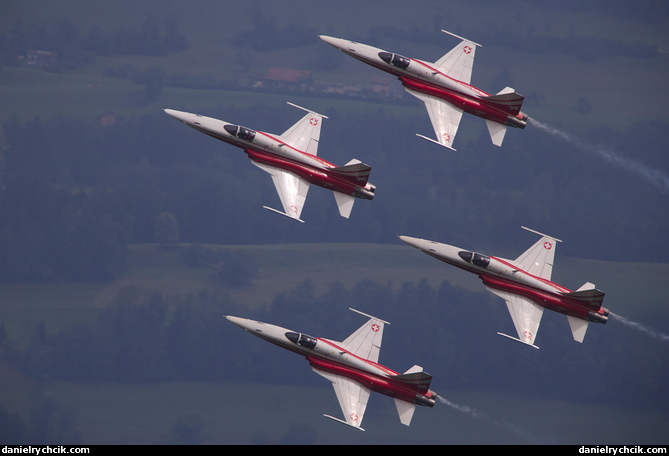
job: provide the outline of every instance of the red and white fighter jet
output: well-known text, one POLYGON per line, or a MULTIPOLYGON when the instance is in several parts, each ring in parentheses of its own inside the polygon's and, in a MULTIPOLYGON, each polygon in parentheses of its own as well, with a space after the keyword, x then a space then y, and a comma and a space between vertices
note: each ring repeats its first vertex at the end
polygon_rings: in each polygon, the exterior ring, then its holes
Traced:
POLYGON ((252 334, 260 338, 305 357, 315 372, 331 381, 344 416, 343 420, 328 415, 324 416, 360 430, 369 397, 372 391, 394 398, 401 423, 409 426, 412 419, 416 404, 430 407, 434 406, 437 394, 429 389, 432 376, 424 372, 422 367, 415 365, 402 375, 378 363, 384 326, 387 322, 355 310, 349 309, 370 319, 342 342, 315 337, 266 323, 232 316, 225 316, 228 320, 252 334))
POLYGON ((520 111, 524 97, 508 86, 495 95, 488 94, 470 84, 476 47, 481 45, 443 30, 441 31, 462 40, 460 44, 434 63, 406 57, 364 44, 323 35, 318 36, 324 41, 345 53, 361 61, 398 77, 407 92, 424 102, 436 135, 436 141, 419 134, 417 136, 451 149, 463 112, 466 112, 485 119, 493 144, 501 146, 507 127, 525 128, 528 116, 520 111))
POLYGON ((371 200, 374 196, 375 186, 368 182, 371 167, 355 159, 342 166, 338 167, 322 159, 317 156, 322 119, 328 117, 288 102, 292 106, 308 112, 304 117, 280 136, 255 130, 200 115, 168 109, 163 110, 169 115, 181 121, 188 126, 217 139, 243 149, 254 164, 271 175, 284 209, 282 212, 264 205, 264 208, 301 222, 300 217, 310 184, 314 184, 333 191, 341 216, 349 218, 356 197, 371 200))
POLYGON ((607 323, 609 310, 601 306, 605 293, 596 289, 594 284, 588 282, 574 292, 562 286, 550 281, 556 245, 560 240, 527 228, 521 227, 543 237, 515 260, 483 255, 454 246, 406 236, 400 236, 401 240, 427 254, 466 271, 477 274, 489 291, 505 300, 519 338, 500 333, 498 334, 531 346, 538 349, 534 343, 544 308, 566 314, 575 341, 582 342, 589 322, 607 323))

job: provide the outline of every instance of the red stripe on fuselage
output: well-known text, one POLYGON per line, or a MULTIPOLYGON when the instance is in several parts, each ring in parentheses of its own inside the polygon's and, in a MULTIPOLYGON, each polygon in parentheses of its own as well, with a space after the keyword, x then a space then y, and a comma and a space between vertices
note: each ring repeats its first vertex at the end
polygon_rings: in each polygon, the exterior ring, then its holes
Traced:
POLYGON ((499 262, 513 270, 520 270, 524 274, 551 287, 556 289, 559 293, 569 293, 573 291, 549 280, 533 275, 502 259, 495 257, 489 257, 499 262))
POLYGON ((401 76, 400 78, 404 86, 412 90, 442 99, 448 102, 470 114, 502 124, 506 123, 507 119, 510 114, 489 103, 477 97, 473 97, 460 92, 457 92, 442 86, 438 86, 429 82, 415 78, 405 76, 401 76))
POLYGON ((356 185, 334 174, 329 173, 326 169, 316 168, 300 162, 288 159, 288 158, 266 152, 262 152, 255 149, 247 148, 245 150, 250 159, 288 171, 293 173, 304 179, 310 183, 331 190, 350 195, 355 195, 356 185))
POLYGON ((256 134, 261 134, 271 140, 276 142, 278 147, 278 144, 282 144, 286 147, 300 154, 301 154, 310 159, 315 160, 321 164, 325 168, 333 168, 337 166, 325 160, 324 160, 319 157, 297 149, 288 144, 269 134, 261 131, 257 131, 256 134))
POLYGON ((437 69, 429 65, 422 61, 410 58, 411 61, 423 66, 427 68, 431 72, 440 74, 440 75, 477 93, 477 96, 482 97, 490 96, 489 94, 469 84, 451 77, 437 69))
POLYGON ((308 356, 309 363, 312 367, 349 378, 361 384, 365 387, 373 391, 392 397, 412 403, 416 403, 416 394, 423 394, 416 389, 413 389, 401 383, 394 381, 390 378, 377 375, 362 371, 318 357, 308 356))
POLYGON ((550 310, 587 320, 590 310, 577 302, 564 296, 541 290, 498 277, 482 273, 480 277, 484 284, 489 287, 501 290, 528 298, 539 305, 550 310))
POLYGON ((364 358, 362 358, 339 346, 328 340, 320 338, 315 338, 325 344, 329 345, 336 351, 348 354, 349 356, 357 359, 369 365, 379 369, 383 371, 388 375, 399 375, 399 373, 392 370, 382 365, 364 358))

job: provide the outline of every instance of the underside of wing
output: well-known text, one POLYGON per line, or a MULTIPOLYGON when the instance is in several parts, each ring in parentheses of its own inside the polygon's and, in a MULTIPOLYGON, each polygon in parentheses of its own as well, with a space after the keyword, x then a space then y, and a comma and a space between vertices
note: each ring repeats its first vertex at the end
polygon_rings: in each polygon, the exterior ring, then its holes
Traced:
MULTIPOLYGON (((257 162, 252 160, 251 162, 271 175, 273 181, 281 201, 284 210, 283 214, 291 218, 301 221, 300 217, 306 198, 310 184, 305 180, 292 173, 273 166, 257 162)), ((276 212, 280 212, 273 209, 271 209, 276 212)))
POLYGON ((454 79, 470 84, 471 80, 475 51, 478 44, 468 40, 464 40, 441 58, 434 64, 437 69, 454 79))
POLYGON ((298 150, 308 153, 312 155, 317 155, 322 121, 325 116, 298 106, 292 105, 309 112, 305 116, 281 135, 279 139, 298 150))
POLYGON ((437 142, 441 145, 453 149, 452 145, 464 111, 441 99, 406 88, 407 92, 424 102, 435 133, 437 142))
MULTIPOLYGON (((364 415, 371 391, 355 381, 345 377, 335 374, 316 369, 312 370, 331 381, 345 420, 345 423, 355 428, 362 429, 360 426, 364 415)), ((326 416, 337 421, 342 421, 327 415, 326 416)))
POLYGON ((518 341, 533 346, 543 313, 543 308, 530 300, 521 296, 492 288, 486 287, 490 292, 499 296, 505 300, 516 330, 518 335, 518 341))
POLYGON ((517 258, 514 263, 523 270, 531 274, 547 280, 551 279, 553 265, 556 247, 556 243, 561 241, 555 238, 523 227, 523 228, 533 232, 543 237, 517 258))
POLYGON ((342 347, 353 354, 360 357, 374 362, 378 362, 383 334, 383 329, 386 322, 372 316, 369 321, 363 325, 341 343, 342 347))

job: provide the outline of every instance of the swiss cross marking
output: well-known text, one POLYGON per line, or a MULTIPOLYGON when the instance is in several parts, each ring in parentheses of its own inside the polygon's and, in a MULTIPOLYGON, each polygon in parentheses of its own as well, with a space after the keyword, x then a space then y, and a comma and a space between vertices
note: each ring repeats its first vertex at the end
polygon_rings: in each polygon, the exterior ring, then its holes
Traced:
POLYGON ((371 327, 372 331, 374 332, 378 332, 380 328, 378 324, 373 324, 371 327))
POLYGON ((314 118, 311 118, 310 121, 309 121, 312 126, 316 126, 318 123, 318 119, 314 118))

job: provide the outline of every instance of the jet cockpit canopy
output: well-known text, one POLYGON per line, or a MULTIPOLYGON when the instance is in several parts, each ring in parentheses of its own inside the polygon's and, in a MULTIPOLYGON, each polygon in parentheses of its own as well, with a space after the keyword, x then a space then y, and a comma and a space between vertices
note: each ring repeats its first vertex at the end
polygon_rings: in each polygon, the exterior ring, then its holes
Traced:
POLYGON ((457 253, 463 260, 476 266, 482 267, 483 268, 487 268, 490 262, 490 258, 484 255, 483 255, 469 251, 461 251, 457 253))
POLYGON ((305 348, 310 349, 314 349, 317 343, 317 339, 311 336, 305 334, 293 332, 286 332, 285 335, 290 341, 305 348))
POLYGON ((383 51, 378 53, 379 58, 380 58, 387 63, 404 70, 406 70, 410 63, 410 59, 400 55, 391 53, 389 52, 383 51))
POLYGON ((228 133, 239 138, 250 142, 255 138, 256 132, 252 130, 245 127, 234 125, 228 124, 223 127, 228 133))

